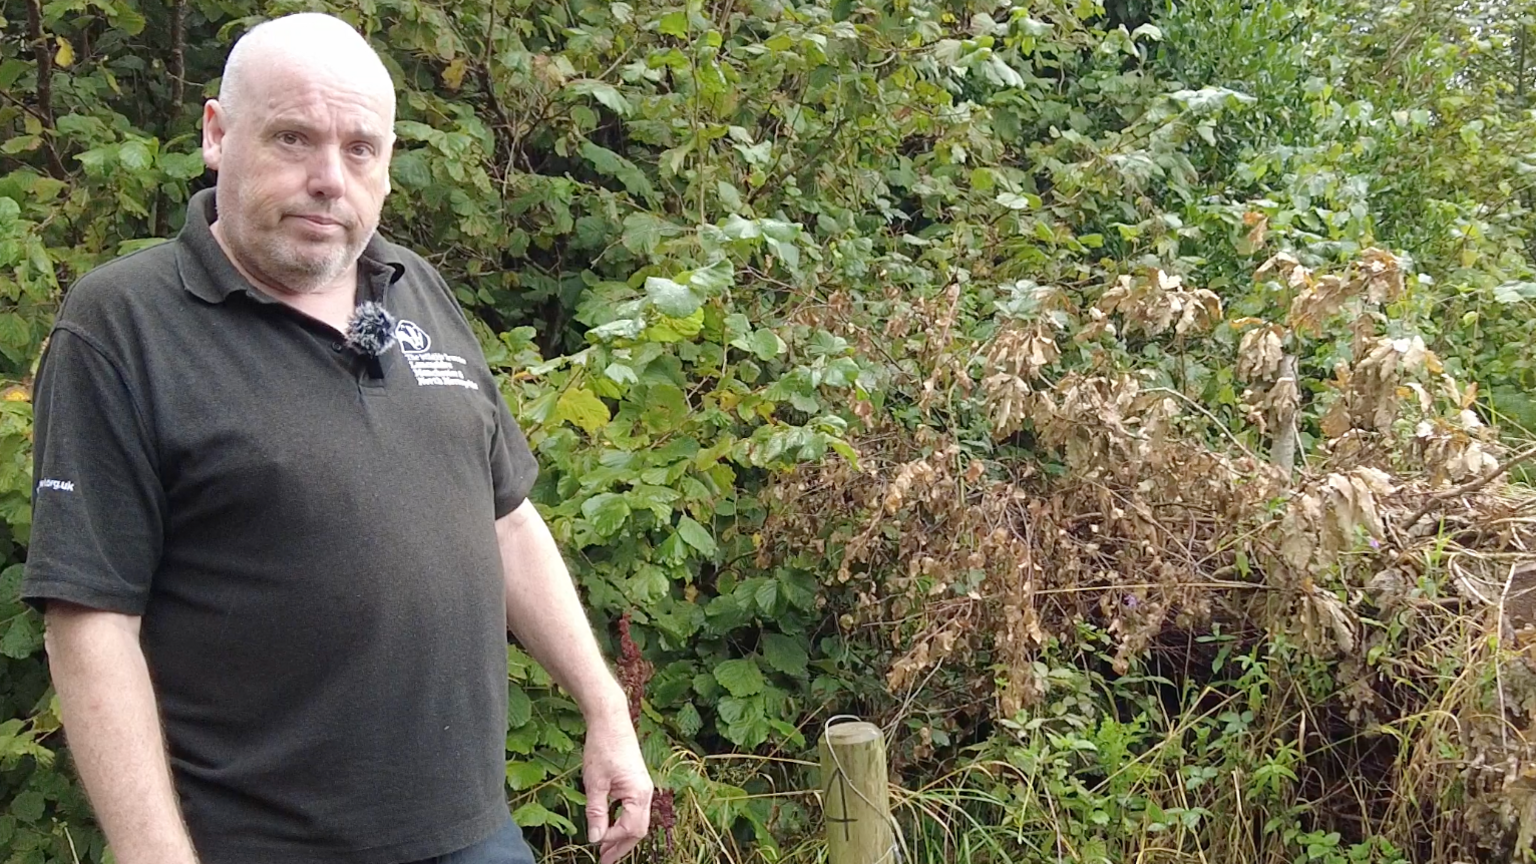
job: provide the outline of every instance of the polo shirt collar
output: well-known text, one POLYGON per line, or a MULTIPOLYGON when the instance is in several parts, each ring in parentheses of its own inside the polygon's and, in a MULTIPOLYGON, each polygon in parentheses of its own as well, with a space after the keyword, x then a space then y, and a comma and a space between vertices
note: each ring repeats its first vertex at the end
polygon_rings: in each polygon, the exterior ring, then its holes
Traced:
MULTIPOLYGON (((234 266, 212 233, 211 226, 216 218, 215 189, 209 188, 196 192, 188 202, 185 225, 176 238, 178 263, 183 286, 188 292, 209 303, 220 304, 236 293, 242 293, 259 302, 278 302, 273 298, 254 287, 234 266)), ((370 238, 359 259, 359 270, 375 297, 381 297, 385 288, 399 280, 405 271, 405 264, 386 241, 376 231, 370 238)))

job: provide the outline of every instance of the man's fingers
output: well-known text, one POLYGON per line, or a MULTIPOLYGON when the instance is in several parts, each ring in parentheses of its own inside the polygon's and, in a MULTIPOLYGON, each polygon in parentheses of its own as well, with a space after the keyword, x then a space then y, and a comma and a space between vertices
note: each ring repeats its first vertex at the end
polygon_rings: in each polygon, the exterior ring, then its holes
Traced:
POLYGON ((606 840, 609 832, 609 813, 608 790, 607 786, 593 786, 586 789, 587 799, 586 809, 588 828, 588 843, 596 843, 606 840))
POLYGON ((599 864, 614 864, 635 848, 649 831, 651 791, 647 788, 630 800, 625 800, 619 817, 603 838, 599 864))
POLYGON ((640 807, 626 803, 619 819, 604 838, 601 847, 600 864, 614 864, 635 848, 646 833, 649 820, 649 807, 640 807))

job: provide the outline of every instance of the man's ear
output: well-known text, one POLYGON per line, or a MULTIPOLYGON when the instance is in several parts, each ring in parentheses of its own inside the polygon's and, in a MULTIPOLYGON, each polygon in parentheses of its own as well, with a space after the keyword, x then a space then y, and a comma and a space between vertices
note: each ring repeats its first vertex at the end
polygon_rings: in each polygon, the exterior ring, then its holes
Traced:
POLYGON ((217 172, 222 160, 222 143, 227 132, 227 115, 218 100, 208 100, 205 104, 203 113, 202 154, 207 169, 217 172))

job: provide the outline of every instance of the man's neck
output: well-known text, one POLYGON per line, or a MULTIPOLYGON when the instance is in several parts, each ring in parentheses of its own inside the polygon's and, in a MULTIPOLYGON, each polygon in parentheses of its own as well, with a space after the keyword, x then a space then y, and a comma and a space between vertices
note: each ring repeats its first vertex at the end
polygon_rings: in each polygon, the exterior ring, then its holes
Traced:
POLYGON ((331 327, 344 334, 356 304, 357 282, 357 263, 353 262, 346 270, 330 283, 314 291, 304 292, 293 291, 260 278, 248 270, 231 250, 225 239, 218 220, 210 224, 210 230, 226 257, 246 280, 259 291, 331 327))

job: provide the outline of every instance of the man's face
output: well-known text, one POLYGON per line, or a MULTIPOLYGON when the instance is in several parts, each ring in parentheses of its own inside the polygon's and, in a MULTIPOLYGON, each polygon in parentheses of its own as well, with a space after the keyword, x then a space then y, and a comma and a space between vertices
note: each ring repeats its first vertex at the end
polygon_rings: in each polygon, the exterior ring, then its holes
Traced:
POLYGON ((389 149, 392 143, 392 107, 387 93, 379 93, 364 76, 321 71, 317 65, 299 62, 255 70, 231 117, 214 101, 205 110, 204 161, 219 174, 217 228, 227 250, 248 274, 273 287, 296 294, 327 289, 353 265, 376 228, 388 188, 389 149))

